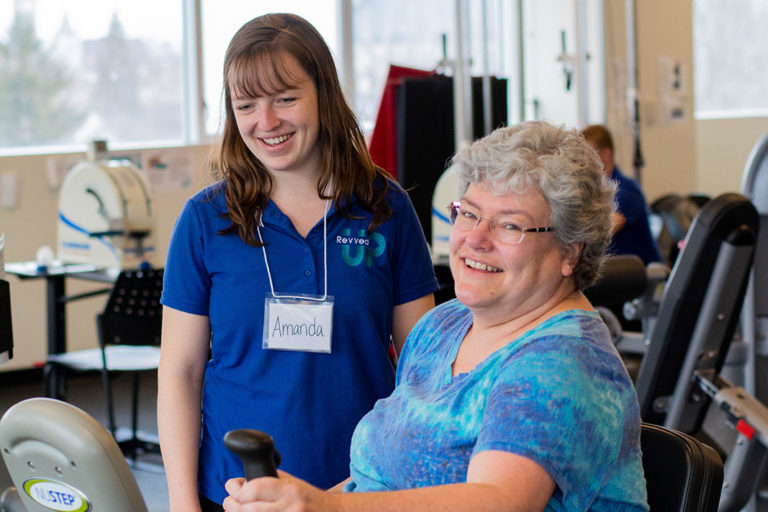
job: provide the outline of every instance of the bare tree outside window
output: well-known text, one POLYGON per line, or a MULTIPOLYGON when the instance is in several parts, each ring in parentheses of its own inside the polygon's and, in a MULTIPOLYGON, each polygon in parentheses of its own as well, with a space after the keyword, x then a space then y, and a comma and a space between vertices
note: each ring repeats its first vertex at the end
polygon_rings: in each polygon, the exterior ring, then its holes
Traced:
POLYGON ((8 40, 0 43, 0 146, 11 147, 52 144, 60 144, 67 141, 68 136, 85 120, 85 109, 72 100, 72 93, 77 84, 72 72, 50 49, 46 49, 36 34, 32 17, 22 14, 15 17, 10 27, 8 40))
POLYGON ((183 123, 182 2, 167 2, 104 0, 75 8, 56 0, 0 0, 0 150, 46 146, 81 147, 92 139, 106 139, 113 146, 132 144, 152 145, 182 143, 184 131, 183 123))

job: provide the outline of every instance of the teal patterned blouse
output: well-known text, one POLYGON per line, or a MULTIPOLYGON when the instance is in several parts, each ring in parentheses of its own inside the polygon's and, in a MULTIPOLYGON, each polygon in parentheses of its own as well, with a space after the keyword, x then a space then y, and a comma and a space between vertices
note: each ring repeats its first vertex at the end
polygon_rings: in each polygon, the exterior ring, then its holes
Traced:
POLYGON ((451 368, 459 347, 472 322, 471 312, 455 299, 437 307, 419 321, 406 342, 398 368, 396 389, 391 396, 378 402, 356 427, 351 446, 351 482, 346 485, 345 492, 392 490, 465 482, 468 463, 474 454, 487 450, 500 450, 527 457, 542 466, 558 485, 545 510, 549 511, 648 511, 640 448, 640 416, 635 390, 598 314, 577 309, 560 313, 493 353, 470 372, 453 377, 451 368))

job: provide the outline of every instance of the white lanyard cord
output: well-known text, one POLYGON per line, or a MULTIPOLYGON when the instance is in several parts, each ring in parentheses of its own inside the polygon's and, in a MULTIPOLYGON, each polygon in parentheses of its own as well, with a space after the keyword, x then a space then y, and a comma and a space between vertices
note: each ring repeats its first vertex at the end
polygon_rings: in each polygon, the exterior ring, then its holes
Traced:
POLYGON ((265 246, 262 237, 260 230, 260 225, 263 225, 260 217, 257 227, 257 233, 262 246, 263 254, 270 287, 273 297, 280 298, 286 298, 300 300, 308 300, 321 302, 326 300, 328 293, 327 251, 327 216, 330 204, 330 200, 326 200, 325 209, 323 219, 323 253, 324 275, 324 294, 321 298, 313 297, 300 296, 285 294, 276 294, 275 292, 265 246))

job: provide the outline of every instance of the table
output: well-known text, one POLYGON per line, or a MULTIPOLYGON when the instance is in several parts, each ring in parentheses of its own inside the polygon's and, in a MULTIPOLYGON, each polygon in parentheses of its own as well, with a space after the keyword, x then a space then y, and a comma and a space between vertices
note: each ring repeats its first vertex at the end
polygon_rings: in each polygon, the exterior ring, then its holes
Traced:
MULTIPOLYGON (((105 268, 90 264, 71 264, 58 262, 53 265, 45 267, 39 267, 35 261, 5 263, 5 273, 15 275, 23 280, 34 279, 46 279, 47 333, 47 351, 49 355, 63 353, 67 351, 66 328, 66 303, 76 300, 90 297, 109 292, 111 287, 92 291, 72 296, 66 296, 66 278, 71 277, 85 280, 108 283, 113 283, 119 273, 119 269, 105 268)), ((45 392, 47 397, 64 400, 63 381, 60 368, 46 362, 44 370, 45 392)))

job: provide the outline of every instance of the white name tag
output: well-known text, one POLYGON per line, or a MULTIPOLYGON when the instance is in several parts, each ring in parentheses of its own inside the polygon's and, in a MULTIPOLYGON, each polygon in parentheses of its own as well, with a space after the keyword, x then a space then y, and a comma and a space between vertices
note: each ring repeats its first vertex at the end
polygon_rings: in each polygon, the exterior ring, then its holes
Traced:
POLYGON ((329 296, 320 302, 321 297, 301 296, 287 298, 268 295, 265 300, 265 308, 263 342, 263 348, 270 349, 315 352, 330 353, 333 315, 333 297, 329 296))

